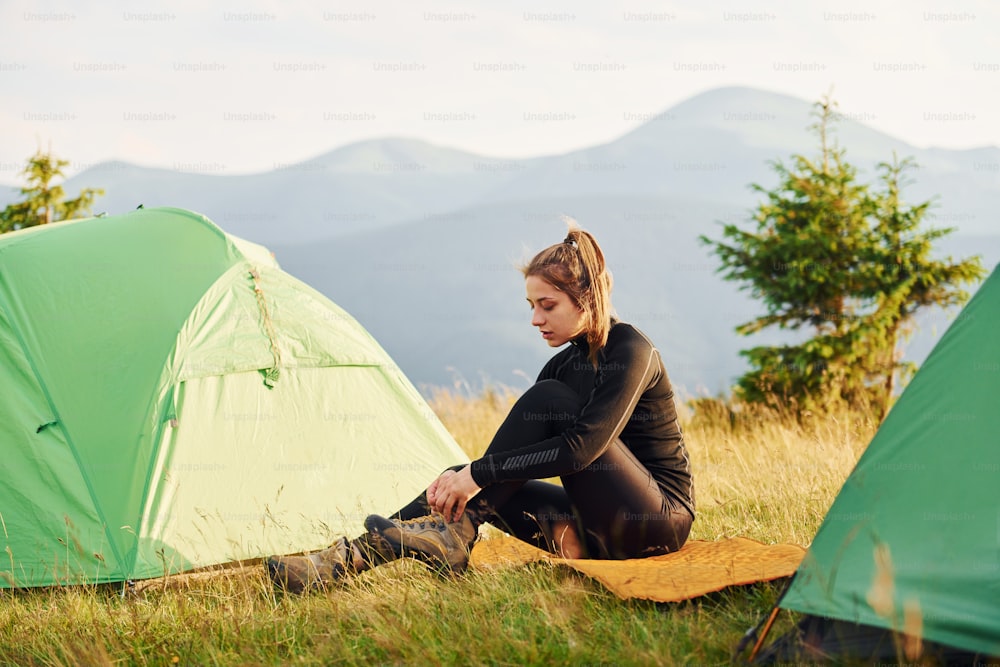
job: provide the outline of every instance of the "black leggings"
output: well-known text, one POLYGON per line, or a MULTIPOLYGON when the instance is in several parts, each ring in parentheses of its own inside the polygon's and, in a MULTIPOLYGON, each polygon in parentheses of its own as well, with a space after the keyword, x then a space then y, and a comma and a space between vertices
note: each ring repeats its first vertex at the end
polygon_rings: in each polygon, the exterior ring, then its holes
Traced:
MULTIPOLYGON (((552 524, 569 522, 575 525, 589 557, 607 559, 635 558, 677 551, 689 535, 693 517, 680 502, 662 491, 651 475, 620 439, 616 439, 603 454, 588 466, 561 477, 562 486, 537 480, 498 483, 485 488, 469 502, 468 511, 476 523, 488 522, 526 542, 555 553, 552 524)), ((493 453, 515 449, 557 435, 574 423, 582 407, 580 400, 570 387, 556 380, 543 380, 532 385, 517 401, 495 435, 486 452, 493 453)), ((429 509, 425 493, 392 516, 404 520, 426 515, 429 509)))

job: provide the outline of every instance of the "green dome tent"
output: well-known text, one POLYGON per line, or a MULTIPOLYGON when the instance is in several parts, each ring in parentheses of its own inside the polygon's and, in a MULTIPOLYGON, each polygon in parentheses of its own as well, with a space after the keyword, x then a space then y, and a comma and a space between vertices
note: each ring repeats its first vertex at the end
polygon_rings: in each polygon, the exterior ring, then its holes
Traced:
POLYGON ((807 614, 796 633, 774 644, 759 657, 761 662, 813 659, 841 662, 851 659, 895 661, 905 650, 896 640, 908 633, 914 651, 917 637, 927 652, 950 664, 972 664, 977 655, 1000 656, 1000 298, 1000 268, 996 269, 948 328, 882 424, 833 503, 790 586, 777 606, 807 614))
POLYGON ((408 380, 359 323, 319 293, 281 270, 266 249, 224 233, 204 216, 178 209, 160 208, 33 228, 0 236, 0 468, 4 484, 0 485, 0 587, 144 579, 214 564, 324 547, 338 534, 358 531, 367 512, 391 512, 414 496, 445 467, 467 459, 408 380))

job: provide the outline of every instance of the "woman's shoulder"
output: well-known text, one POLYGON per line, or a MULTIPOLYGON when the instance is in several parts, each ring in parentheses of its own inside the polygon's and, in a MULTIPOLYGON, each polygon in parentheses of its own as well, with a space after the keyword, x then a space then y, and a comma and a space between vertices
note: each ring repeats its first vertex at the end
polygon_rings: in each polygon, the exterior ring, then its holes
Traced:
POLYGON ((608 335, 608 344, 621 344, 653 349, 656 347, 645 333, 633 325, 628 323, 617 320, 613 322, 608 335))
POLYGON ((665 377, 665 370, 662 358, 659 350, 645 333, 633 325, 622 322, 615 322, 609 332, 608 343, 606 347, 608 359, 613 359, 629 368, 637 369, 646 368, 654 373, 652 381, 658 381, 659 376, 665 377))

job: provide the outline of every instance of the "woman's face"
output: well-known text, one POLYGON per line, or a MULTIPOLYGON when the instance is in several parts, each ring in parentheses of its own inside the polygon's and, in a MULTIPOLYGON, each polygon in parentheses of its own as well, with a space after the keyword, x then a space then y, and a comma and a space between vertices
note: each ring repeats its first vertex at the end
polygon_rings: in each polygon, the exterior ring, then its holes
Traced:
POLYGON ((538 327, 543 337, 550 347, 558 347, 584 332, 586 318, 583 309, 575 305, 569 296, 538 276, 532 275, 526 278, 526 297, 532 309, 532 325, 538 327))

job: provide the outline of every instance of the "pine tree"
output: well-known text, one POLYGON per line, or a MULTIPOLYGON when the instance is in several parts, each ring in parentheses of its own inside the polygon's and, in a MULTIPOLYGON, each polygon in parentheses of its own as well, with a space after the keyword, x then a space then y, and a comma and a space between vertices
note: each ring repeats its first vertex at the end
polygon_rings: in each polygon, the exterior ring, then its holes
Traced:
POLYGON ((820 143, 818 160, 795 154, 789 167, 779 161, 772 164, 780 182, 771 190, 755 183, 751 188, 765 197, 755 210, 750 231, 729 223, 723 228, 723 242, 701 237, 721 260, 724 279, 738 282, 765 306, 765 314, 736 327, 744 336, 772 327, 810 331, 811 337, 797 344, 755 347, 742 352, 752 368, 737 381, 736 394, 745 401, 801 410, 822 409, 836 403, 875 408, 883 415, 891 396, 896 375, 904 369, 897 346, 918 309, 931 305, 960 305, 969 296, 956 285, 985 275, 977 257, 959 262, 931 259, 932 243, 953 230, 917 230, 931 202, 907 206, 899 193, 911 161, 880 164, 882 191, 859 181, 857 169, 845 160, 845 152, 831 140, 836 105, 826 97, 815 104, 813 129, 820 143))

